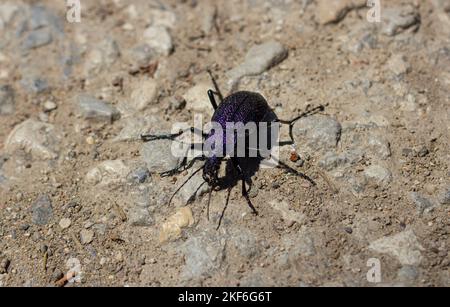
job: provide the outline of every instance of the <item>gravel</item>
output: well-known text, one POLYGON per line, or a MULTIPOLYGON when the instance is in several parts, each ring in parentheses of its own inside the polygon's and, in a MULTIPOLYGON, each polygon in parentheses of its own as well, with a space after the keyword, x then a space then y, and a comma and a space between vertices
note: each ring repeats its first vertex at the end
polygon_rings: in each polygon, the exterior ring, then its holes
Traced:
POLYGON ((274 41, 270 41, 260 45, 253 46, 246 55, 243 63, 239 66, 229 71, 227 74, 230 80, 230 84, 234 85, 239 82, 242 77, 247 76, 258 75, 266 71, 272 67, 282 62, 288 55, 288 51, 281 43, 274 41))
POLYGON ((310 116, 299 120, 294 126, 293 130, 294 140, 300 144, 305 144, 313 150, 326 151, 336 148, 341 136, 342 126, 336 119, 326 116, 310 116))
POLYGON ((112 122, 120 118, 120 114, 118 110, 113 107, 108 103, 102 101, 90 96, 84 94, 77 97, 77 103, 82 116, 86 119, 91 120, 112 122))
POLYGON ((224 260, 225 252, 226 239, 217 234, 206 233, 203 233, 190 237, 186 242, 182 244, 180 248, 185 257, 185 264, 182 270, 181 277, 187 280, 203 277, 211 276, 215 270, 219 269, 224 260))
POLYGON ((86 229, 85 229, 80 232, 80 240, 82 244, 88 244, 92 243, 92 242, 94 238, 94 231, 86 229))
POLYGON ((405 231, 398 233, 394 235, 385 237, 370 243, 369 248, 374 251, 380 253, 386 253, 394 257, 403 265, 419 265, 423 259, 422 252, 424 249, 418 240, 416 236, 412 230, 405 230, 405 231))
POLYGON ((37 225, 46 225, 52 220, 53 216, 53 209, 52 204, 49 197, 46 195, 41 195, 36 199, 32 205, 31 209, 32 215, 32 222, 37 225))
POLYGON ((421 194, 417 192, 410 192, 409 197, 416 207, 418 212, 422 214, 422 213, 426 213, 430 211, 431 209, 435 207, 435 204, 430 200, 421 194))

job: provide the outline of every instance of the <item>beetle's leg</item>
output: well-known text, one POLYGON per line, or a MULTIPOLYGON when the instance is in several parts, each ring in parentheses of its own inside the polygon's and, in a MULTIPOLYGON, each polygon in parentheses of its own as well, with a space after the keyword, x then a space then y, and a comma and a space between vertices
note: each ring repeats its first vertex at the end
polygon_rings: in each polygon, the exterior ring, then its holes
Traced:
POLYGON ((216 230, 218 230, 220 228, 223 218, 225 214, 226 209, 227 209, 231 192, 232 188, 233 187, 229 187, 227 192, 227 196, 224 208, 223 209, 220 217, 219 220, 216 230))
MULTIPOLYGON (((203 161, 205 160, 205 156, 203 154, 202 156, 198 156, 193 158, 193 159, 188 162, 188 158, 187 156, 183 157, 183 159, 179 165, 176 168, 160 173, 161 177, 167 177, 176 175, 181 173, 186 170, 190 169, 197 161, 203 161)), ((191 144, 189 149, 194 149, 194 147, 200 144, 191 144)))
POLYGON ((173 140, 178 137, 182 135, 184 133, 189 131, 193 133, 200 134, 203 136, 201 137, 206 137, 207 135, 208 134, 204 133, 197 128, 193 127, 184 130, 180 130, 178 133, 170 134, 163 134, 159 135, 147 134, 142 134, 140 139, 144 142, 148 142, 158 140, 173 140))
MULTIPOLYGON (((276 164, 276 168, 279 168, 284 170, 289 173, 291 173, 304 179, 309 182, 312 186, 316 186, 316 185, 315 181, 305 174, 294 169, 283 162, 274 158, 275 157, 271 156, 270 159, 274 160, 276 164)), ((258 155, 262 158, 267 158, 260 155, 258 155)))
POLYGON ((248 194, 245 183, 245 178, 244 173, 240 165, 239 166, 239 162, 236 157, 235 157, 231 159, 233 164, 235 168, 238 172, 241 178, 242 184, 242 194, 246 200, 248 205, 251 209, 253 212, 253 214, 258 215, 258 212, 253 205, 248 194))
POLYGON ((325 107, 322 105, 320 105, 304 112, 295 118, 290 120, 286 120, 276 119, 275 122, 278 122, 282 124, 289 125, 289 135, 293 145, 294 143, 293 130, 293 126, 295 122, 304 117, 305 117, 316 114, 316 113, 324 111, 325 107))
POLYGON ((208 90, 207 94, 208 94, 209 99, 214 110, 216 110, 218 107, 217 103, 214 96, 214 92, 212 90, 208 90))

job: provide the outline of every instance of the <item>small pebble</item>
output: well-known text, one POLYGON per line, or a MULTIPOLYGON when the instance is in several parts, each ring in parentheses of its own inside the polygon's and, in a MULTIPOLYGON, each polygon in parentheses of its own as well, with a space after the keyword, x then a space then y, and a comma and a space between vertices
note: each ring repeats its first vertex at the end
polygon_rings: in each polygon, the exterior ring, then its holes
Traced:
POLYGON ((67 218, 64 218, 60 220, 59 224, 62 229, 66 229, 70 227, 71 225, 71 220, 67 218))

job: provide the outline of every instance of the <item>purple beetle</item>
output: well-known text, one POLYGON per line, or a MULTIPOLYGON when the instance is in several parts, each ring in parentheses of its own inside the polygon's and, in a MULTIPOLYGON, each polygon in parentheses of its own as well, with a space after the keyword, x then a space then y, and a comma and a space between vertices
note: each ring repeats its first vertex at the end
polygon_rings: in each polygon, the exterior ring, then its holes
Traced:
MULTIPOLYGON (((285 145, 294 143, 292 132, 293 125, 298 119, 324 110, 324 106, 319 106, 311 109, 303 113, 291 120, 279 120, 273 113, 264 97, 258 93, 243 91, 236 92, 224 98, 212 73, 208 70, 210 76, 215 89, 207 92, 211 104, 215 112, 212 117, 211 122, 219 123, 226 132, 226 123, 243 123, 244 125, 250 122, 258 124, 264 121, 277 122, 281 124, 289 125, 289 132, 291 140, 282 144, 285 145), (220 104, 217 104, 215 96, 220 99, 220 104)), ((201 160, 205 161, 202 167, 193 172, 189 178, 175 191, 170 200, 169 204, 178 191, 194 176, 203 169, 203 178, 210 188, 208 202, 208 216, 212 190, 218 189, 221 185, 218 174, 220 166, 224 159, 223 155, 215 155, 214 152, 209 157, 203 156, 195 158, 190 161, 185 157, 177 168, 165 172, 161 174, 162 177, 176 175, 193 166, 196 161, 201 160)), ((231 157, 230 159, 242 182, 242 193, 253 213, 257 215, 258 213, 251 201, 246 186, 246 178, 243 168, 242 161, 236 157, 231 157)), ((165 139, 174 140, 186 131, 197 132, 193 127, 175 134, 159 135, 146 134, 140 137, 145 142, 165 139)), ((315 185, 314 181, 307 176, 294 170, 280 161, 277 161, 281 167, 308 180, 313 185, 315 185)), ((208 134, 201 133, 205 140, 204 143, 209 142, 213 143, 218 141, 215 131, 212 131, 208 134)), ((223 149, 227 146, 236 146, 236 138, 233 144, 226 144, 227 140, 225 135, 220 141, 224 142, 223 149)), ((232 188, 228 188, 227 204, 230 194, 232 188)), ((219 221, 219 226, 223 216, 224 211, 219 221)))

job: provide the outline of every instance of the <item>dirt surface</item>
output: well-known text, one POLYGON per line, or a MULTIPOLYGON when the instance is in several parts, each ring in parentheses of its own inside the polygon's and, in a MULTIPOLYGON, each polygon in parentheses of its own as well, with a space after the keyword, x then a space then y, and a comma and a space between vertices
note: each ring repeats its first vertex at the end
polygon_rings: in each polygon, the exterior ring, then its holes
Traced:
POLYGON ((381 23, 368 22, 365 1, 253 0, 81 1, 81 23, 67 22, 64 1, 1 1, 0 8, 0 286, 125 286, 377 286, 382 285, 449 286, 450 146, 450 7, 448 1, 382 1, 381 23), (314 180, 316 186, 282 169, 258 169, 252 177, 251 198, 260 215, 254 216, 243 198, 237 179, 220 228, 215 230, 227 196, 226 190, 212 192, 210 221, 205 212, 208 197, 200 175, 168 204, 170 196, 196 167, 177 175, 163 178, 158 174, 179 163, 170 156, 170 142, 141 143, 139 136, 143 132, 161 133, 170 130, 174 122, 192 122, 195 114, 213 115, 204 88, 212 87, 206 68, 212 69, 224 93, 234 88, 262 93, 279 118, 291 118, 310 107, 325 105, 325 111, 296 122, 293 131, 296 144, 281 149, 280 160, 314 180), (366 277, 372 263, 381 264, 380 281, 366 277), (301 160, 291 162, 297 154, 301 160))

